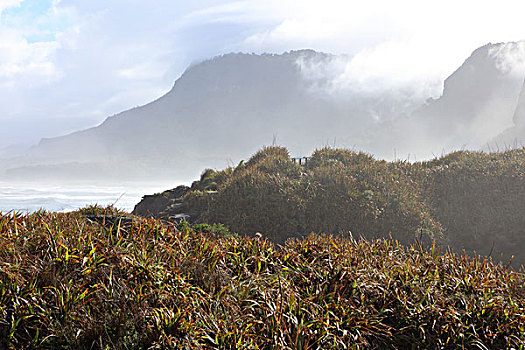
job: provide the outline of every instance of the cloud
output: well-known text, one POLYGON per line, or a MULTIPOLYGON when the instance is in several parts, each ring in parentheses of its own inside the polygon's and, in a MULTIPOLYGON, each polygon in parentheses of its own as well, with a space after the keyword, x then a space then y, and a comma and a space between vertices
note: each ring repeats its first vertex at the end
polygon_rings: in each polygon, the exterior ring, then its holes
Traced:
POLYGON ((442 80, 452 73, 473 50, 489 42, 514 41, 525 39, 521 26, 525 3, 513 0, 503 0, 497 5, 469 0, 459 2, 447 0, 436 3, 408 0, 393 1, 373 0, 364 2, 335 0, 324 1, 322 6, 315 0, 294 1, 282 0, 281 5, 287 11, 275 14, 282 16, 280 23, 272 28, 267 28, 246 38, 243 45, 256 51, 270 51, 275 48, 286 50, 306 47, 336 53, 345 53, 355 57, 349 62, 345 75, 352 84, 356 79, 364 83, 369 82, 374 86, 385 84, 389 87, 416 83, 425 85, 426 92, 435 95, 440 89, 437 81, 442 80))
POLYGON ((429 97, 438 97, 442 91, 444 70, 442 66, 434 66, 421 64, 421 62, 431 62, 433 52, 420 47, 421 52, 409 52, 413 48, 409 42, 388 42, 372 48, 363 50, 353 56, 345 55, 334 56, 331 60, 322 62, 313 62, 306 60, 298 62, 304 75, 312 80, 323 81, 324 90, 330 93, 362 93, 377 95, 397 90, 411 91, 414 96, 423 100, 429 97))
POLYGON ((16 119, 18 124, 26 120, 32 136, 26 139, 36 143, 39 137, 59 134, 100 123, 105 117, 152 100, 168 91, 178 77, 191 62, 234 51, 278 53, 295 49, 311 48, 320 51, 347 54, 348 60, 336 62, 330 67, 322 67, 315 73, 310 69, 309 74, 330 74, 330 86, 342 91, 357 86, 363 91, 375 92, 381 89, 410 88, 412 92, 430 96, 439 95, 444 78, 454 71, 474 49, 489 42, 523 40, 522 16, 525 6, 522 1, 502 0, 497 5, 467 0, 459 2, 450 0, 435 2, 408 0, 391 1, 383 0, 356 1, 350 0, 251 0, 247 1, 203 0, 198 1, 170 0, 141 1, 137 0, 0 0, 0 122, 16 119), (45 129, 38 122, 54 125, 45 129))
POLYGON ((497 58, 497 63, 501 71, 514 76, 521 78, 525 77, 525 41, 514 43, 508 43, 498 48, 493 48, 490 53, 492 55, 497 58))
POLYGON ((0 36, 0 84, 11 86, 18 86, 22 83, 40 84, 58 78, 59 73, 53 61, 55 52, 59 46, 56 42, 42 43, 29 43, 21 37, 18 33, 9 31, 1 31, 0 36))
POLYGON ((0 2, 0 51, 0 85, 28 88, 60 80, 61 72, 56 63, 56 54, 62 45, 56 40, 56 36, 67 26, 67 13, 53 7, 54 3, 50 0, 46 1, 30 2, 32 1, 8 1, 0 2))
POLYGON ((17 6, 24 0, 0 0, 0 16, 4 10, 15 6, 17 6))

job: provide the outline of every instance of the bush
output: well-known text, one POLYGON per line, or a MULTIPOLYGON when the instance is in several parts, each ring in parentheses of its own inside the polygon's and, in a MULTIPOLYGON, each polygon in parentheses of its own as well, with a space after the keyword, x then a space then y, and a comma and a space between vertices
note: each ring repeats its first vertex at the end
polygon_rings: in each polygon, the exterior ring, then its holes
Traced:
POLYGON ((525 347, 525 293, 523 275, 492 264, 489 259, 471 258, 416 245, 405 247, 394 241, 341 239, 315 234, 301 240, 291 240, 278 250, 266 239, 217 235, 201 232, 214 226, 199 226, 201 231, 187 227, 177 230, 156 220, 136 218, 124 228, 107 228, 84 219, 79 213, 59 214, 41 212, 29 215, 7 214, 0 218, 0 349, 233 349, 237 348, 272 349, 345 349, 519 349, 525 347))
POLYGON ((422 186, 411 180, 407 165, 393 165, 383 161, 376 161, 367 154, 327 148, 314 152, 306 167, 293 163, 286 150, 281 147, 268 147, 258 152, 240 168, 232 172, 221 185, 217 194, 209 195, 196 191, 187 196, 189 207, 199 214, 197 222, 222 222, 235 231, 250 234, 261 232, 274 241, 282 244, 287 238, 303 236, 313 232, 322 232, 332 234, 345 234, 349 231, 370 238, 392 236, 407 244, 417 237, 429 243, 434 239, 442 238, 441 226, 435 222, 422 198, 422 186))
POLYGON ((525 150, 516 150, 502 153, 487 154, 480 152, 457 152, 448 156, 441 160, 428 163, 431 168, 429 189, 429 199, 435 209, 435 215, 446 231, 452 246, 485 255, 492 254, 493 257, 506 261, 517 255, 516 263, 525 264, 525 243, 524 239, 525 231, 525 163, 525 150))
MULTIPOLYGON (((457 152, 426 162, 418 163, 377 161, 365 153, 339 149, 324 148, 314 152, 305 167, 292 162, 286 149, 279 147, 267 147, 258 152, 246 162, 233 169, 223 170, 217 194, 195 191, 187 195, 187 202, 197 215, 196 222, 220 222, 239 232, 250 234, 261 232, 274 241, 281 244, 288 238, 303 236, 313 231, 339 235, 352 232, 354 236, 363 236, 367 238, 392 237, 406 244, 419 240, 422 244, 431 245, 434 239, 442 247, 450 246, 459 251, 465 249, 470 253, 490 254, 501 261, 508 261, 514 254, 516 264, 525 264, 525 218, 522 214, 525 210, 525 149, 509 151, 503 153, 457 152)), ((201 182, 220 173, 207 171, 201 182)))

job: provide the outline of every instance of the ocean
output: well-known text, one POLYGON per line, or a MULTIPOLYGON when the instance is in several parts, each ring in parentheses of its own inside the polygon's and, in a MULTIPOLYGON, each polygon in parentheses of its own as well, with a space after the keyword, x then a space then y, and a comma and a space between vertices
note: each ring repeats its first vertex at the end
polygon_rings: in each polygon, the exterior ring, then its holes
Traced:
POLYGON ((135 205, 141 200, 142 196, 163 191, 177 186, 177 184, 167 185, 139 184, 105 185, 66 185, 62 186, 56 185, 39 185, 32 183, 8 183, 0 182, 0 212, 4 213, 12 211, 29 212, 33 212, 42 209, 49 211, 64 212, 70 211, 93 204, 106 205, 113 204, 118 208, 128 211, 132 211, 135 205))

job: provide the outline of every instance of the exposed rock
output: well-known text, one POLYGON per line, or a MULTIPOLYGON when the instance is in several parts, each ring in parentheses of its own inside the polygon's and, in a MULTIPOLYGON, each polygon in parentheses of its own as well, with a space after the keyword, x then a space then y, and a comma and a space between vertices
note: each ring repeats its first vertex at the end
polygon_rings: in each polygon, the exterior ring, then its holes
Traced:
POLYGON ((489 147, 496 149, 500 148, 500 147, 505 149, 510 147, 512 148, 516 148, 525 146, 525 80, 518 100, 513 119, 514 125, 506 130, 501 134, 490 142, 489 143, 489 147))
MULTIPOLYGON (((382 145, 388 145, 404 158, 408 154, 416 155, 418 159, 430 158, 441 153, 461 149, 477 150, 483 147, 506 129, 517 123, 516 108, 523 84, 523 75, 519 71, 508 69, 504 63, 505 58, 509 50, 525 47, 525 42, 489 44, 479 48, 450 76, 444 81, 443 95, 436 99, 430 99, 407 118, 401 118, 379 129, 378 133, 370 137, 370 145, 364 149, 376 154, 380 153, 382 145)), ((525 60, 525 52, 519 51, 515 54, 525 60)))
MULTIPOLYGON (((182 185, 173 189, 162 192, 162 193, 150 195, 145 195, 139 203, 135 207, 132 214, 148 217, 161 218, 165 219, 169 217, 184 213, 178 211, 184 208, 182 198, 190 189, 189 187, 182 185), (173 212, 173 215, 169 214, 173 212), (166 211, 169 210, 169 213, 166 211)), ((182 219, 182 216, 177 217, 182 219)))

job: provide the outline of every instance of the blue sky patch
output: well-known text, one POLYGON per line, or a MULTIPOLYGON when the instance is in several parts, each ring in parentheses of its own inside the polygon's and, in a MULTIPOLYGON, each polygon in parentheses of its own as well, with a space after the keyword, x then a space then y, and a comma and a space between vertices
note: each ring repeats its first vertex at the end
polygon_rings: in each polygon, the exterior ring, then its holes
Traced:
POLYGON ((4 16, 9 17, 13 16, 16 17, 30 17, 37 18, 44 15, 51 10, 53 4, 53 0, 25 0, 18 6, 12 7, 5 10, 3 14, 4 16))
POLYGON ((30 43, 55 41, 56 37, 56 33, 66 28, 68 24, 67 18, 58 14, 53 11, 53 0, 24 0, 20 5, 6 9, 2 14, 1 22, 3 26, 19 30, 23 33, 26 40, 30 43))

